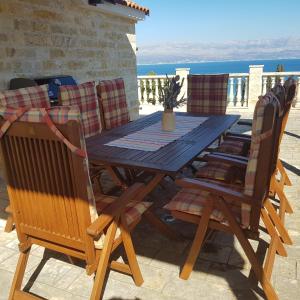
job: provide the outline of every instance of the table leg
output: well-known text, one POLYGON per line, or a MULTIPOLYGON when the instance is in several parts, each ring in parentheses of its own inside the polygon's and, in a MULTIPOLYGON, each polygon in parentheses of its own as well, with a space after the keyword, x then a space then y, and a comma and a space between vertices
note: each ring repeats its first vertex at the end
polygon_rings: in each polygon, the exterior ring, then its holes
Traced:
MULTIPOLYGON (((178 233, 171 229, 169 225, 168 225, 164 222, 151 211, 147 211, 144 215, 148 222, 154 226, 157 230, 169 238, 175 240, 181 240, 182 238, 178 233)), ((143 200, 149 193, 153 191, 156 186, 161 182, 165 176, 165 174, 156 174, 145 186, 138 195, 136 199, 135 198, 136 202, 139 202, 143 200)))

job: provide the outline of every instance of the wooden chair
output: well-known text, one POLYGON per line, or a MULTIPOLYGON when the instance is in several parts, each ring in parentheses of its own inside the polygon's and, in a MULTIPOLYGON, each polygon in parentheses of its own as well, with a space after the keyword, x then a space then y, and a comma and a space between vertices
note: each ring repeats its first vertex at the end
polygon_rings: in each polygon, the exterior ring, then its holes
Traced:
MULTIPOLYGON (((97 92, 101 116, 102 125, 104 130, 110 130, 121 126, 126 124, 130 122, 130 117, 126 97, 125 84, 123 78, 119 78, 115 79, 109 80, 104 80, 100 81, 96 88, 97 88, 97 92)), ((119 185, 125 182, 134 182, 134 181, 140 171, 132 169, 125 169, 125 179, 121 174, 117 168, 112 168, 110 171, 111 176, 113 176, 115 181, 119 181, 119 185)))
MULTIPOLYGON (((204 178, 217 179, 223 180, 228 182, 233 181, 240 177, 240 174, 245 175, 238 168, 229 163, 224 159, 216 157, 216 155, 221 156, 226 155, 224 156, 247 161, 247 154, 244 158, 239 155, 243 152, 248 153, 251 140, 251 136, 234 134, 230 134, 224 144, 228 141, 233 145, 235 145, 238 149, 242 144, 246 151, 232 151, 229 145, 228 149, 226 146, 221 150, 214 152, 215 155, 210 157, 206 155, 205 160, 211 161, 204 167, 200 168, 197 173, 196 176, 204 178)), ((276 166, 272 177, 270 189, 271 191, 270 196, 277 194, 280 200, 279 211, 280 223, 284 224, 285 213, 292 213, 293 211, 291 206, 284 192, 284 186, 290 184, 290 181, 283 166, 281 161, 277 155, 274 155, 274 162, 276 166), (280 180, 277 180, 279 172, 280 176, 280 180)), ((276 148, 279 154, 280 146, 285 129, 292 102, 295 95, 296 83, 291 77, 285 83, 283 88, 280 84, 276 86, 271 90, 277 97, 281 104, 282 110, 279 120, 278 126, 280 127, 277 131, 277 137, 278 145, 276 148)), ((292 242, 288 238, 287 243, 292 242)))
MULTIPOLYGON (((48 85, 36 86, 33 85, 29 87, 11 90, 1 91, 0 94, 0 105, 4 107, 8 106, 16 108, 20 107, 49 108, 50 106, 50 99, 48 93, 48 85)), ((5 211, 9 214, 5 228, 5 232, 11 232, 14 228, 14 223, 10 208, 8 206, 5 211)))
POLYGON ((88 172, 88 162, 80 119, 80 112, 77 107, 57 107, 50 109, 0 109, 0 139, 2 152, 4 158, 8 192, 11 210, 14 217, 16 229, 19 240, 20 255, 8 299, 41 299, 21 290, 21 286, 32 245, 38 245, 85 261, 88 275, 96 274, 90 299, 100 299, 106 272, 108 268, 132 275, 136 285, 142 285, 143 279, 136 258, 130 235, 131 231, 141 219, 141 216, 152 204, 134 200, 144 185, 137 183, 128 189, 118 198, 94 194, 88 172), (123 264, 109 259, 111 254, 122 242, 128 259, 128 264, 123 264))
POLYGON ((101 80, 97 86, 97 91, 99 103, 100 110, 103 117, 102 119, 103 123, 103 128, 108 130, 127 124, 130 120, 126 97, 125 87, 124 80, 121 78, 110 80, 101 80))
POLYGON ((252 136, 250 155, 248 163, 238 161, 238 165, 247 164, 247 169, 244 186, 234 187, 229 184, 218 184, 209 180, 193 179, 183 179, 175 181, 183 189, 164 207, 172 212, 174 217, 197 225, 197 230, 189 253, 180 275, 181 279, 188 279, 200 250, 208 228, 232 233, 237 237, 252 266, 252 268, 268 299, 278 299, 270 280, 276 252, 283 254, 285 250, 280 242, 279 236, 270 224, 270 219, 264 208, 263 203, 268 195, 272 169, 272 155, 275 143, 275 136, 277 103, 271 94, 261 97, 256 106, 253 121, 254 130, 252 136), (264 267, 261 264, 248 239, 258 239, 260 218, 262 218, 271 238, 264 267))
POLYGON ((228 82, 229 74, 220 74, 218 75, 188 75, 187 109, 188 112, 206 115, 218 114, 223 115, 226 113, 227 104, 228 82))

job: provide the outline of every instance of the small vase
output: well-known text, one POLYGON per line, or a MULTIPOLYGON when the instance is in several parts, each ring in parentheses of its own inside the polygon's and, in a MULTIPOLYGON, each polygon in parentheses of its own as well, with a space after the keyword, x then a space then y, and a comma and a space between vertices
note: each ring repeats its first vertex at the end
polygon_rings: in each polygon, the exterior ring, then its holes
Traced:
POLYGON ((176 127, 175 116, 175 112, 174 114, 173 110, 165 110, 162 115, 162 130, 167 131, 174 131, 176 127))

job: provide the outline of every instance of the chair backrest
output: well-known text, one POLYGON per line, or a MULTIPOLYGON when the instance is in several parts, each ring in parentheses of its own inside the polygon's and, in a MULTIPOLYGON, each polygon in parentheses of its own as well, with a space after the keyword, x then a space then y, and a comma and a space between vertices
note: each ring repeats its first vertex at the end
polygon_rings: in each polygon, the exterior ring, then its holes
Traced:
POLYGON ((15 108, 21 107, 44 108, 50 108, 50 99, 48 93, 48 85, 43 85, 41 86, 35 86, 23 88, 15 90, 8 90, 0 92, 0 106, 7 106, 15 108))
POLYGON ((86 155, 85 144, 81 128, 79 107, 56 107, 51 109, 30 109, 26 113, 26 109, 18 109, 0 108, 1 122, 0 139, 5 166, 9 198, 13 210, 16 227, 21 244, 29 237, 62 247, 66 247, 83 252, 95 247, 93 240, 87 236, 86 229, 97 216, 94 197, 88 172, 88 163, 86 155))
POLYGON ((285 104, 283 117, 281 134, 280 137, 280 142, 279 142, 280 144, 285 130, 288 119, 288 118, 292 104, 296 94, 297 84, 296 80, 292 77, 290 77, 285 81, 284 85, 286 98, 285 99, 285 104))
POLYGON ((102 129, 101 122, 101 118, 97 96, 96 90, 94 82, 89 82, 78 85, 70 85, 60 86, 59 99, 59 104, 65 106, 76 105, 79 107, 81 114, 84 133, 85 138, 87 138, 95 135, 101 133, 102 129))
POLYGON ((228 86, 228 82, 229 74, 222 74, 218 75, 188 75, 187 110, 188 112, 208 115, 212 114, 223 115, 226 113, 227 102, 228 86))
MULTIPOLYGON (((250 153, 245 178, 245 186, 244 193, 253 198, 253 203, 250 207, 244 204, 244 209, 242 208, 246 213, 250 211, 249 218, 249 223, 251 230, 257 232, 259 224, 261 207, 266 195, 268 194, 272 172, 274 149, 276 142, 276 131, 279 112, 279 102, 276 96, 271 91, 264 96, 260 97, 256 105, 253 118, 250 153)), ((246 225, 247 222, 242 222, 246 225)))
POLYGON ((126 98, 125 88, 124 81, 121 77, 117 79, 100 81, 97 87, 97 90, 100 107, 103 117, 103 124, 104 128, 108 130, 127 124, 130 120, 126 98))

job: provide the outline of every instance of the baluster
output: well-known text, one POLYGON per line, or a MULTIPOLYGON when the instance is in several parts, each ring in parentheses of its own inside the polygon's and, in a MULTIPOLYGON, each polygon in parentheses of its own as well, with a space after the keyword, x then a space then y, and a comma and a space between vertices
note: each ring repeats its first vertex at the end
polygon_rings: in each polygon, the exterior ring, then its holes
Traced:
POLYGON ((267 83, 268 77, 263 77, 263 84, 262 91, 262 95, 265 95, 267 91, 267 83))
POLYGON ((249 77, 245 77, 245 90, 244 97, 243 106, 248 106, 248 91, 249 93, 248 88, 249 77))
POLYGON ((229 87, 229 99, 228 104, 232 104, 234 101, 234 78, 232 77, 230 78, 229 79, 230 82, 229 87))
POLYGON ((275 86, 276 78, 274 77, 272 77, 271 82, 271 88, 273 88, 275 86))
POLYGON ((143 98, 146 102, 147 98, 146 83, 148 81, 145 79, 143 79, 143 85, 144 89, 143 94, 143 98))
POLYGON ((285 77, 281 77, 280 80, 280 82, 283 86, 285 79, 285 77))
POLYGON ((140 103, 142 102, 141 89, 141 79, 138 78, 138 83, 137 81, 138 85, 138 99, 140 103))
POLYGON ((237 95, 235 105, 236 106, 241 104, 242 94, 242 78, 240 77, 238 78, 237 79, 237 95))
POLYGON ((155 80, 156 91, 155 89, 156 92, 155 97, 156 103, 158 101, 159 97, 159 89, 158 91, 159 87, 159 80, 157 77, 155 80))

